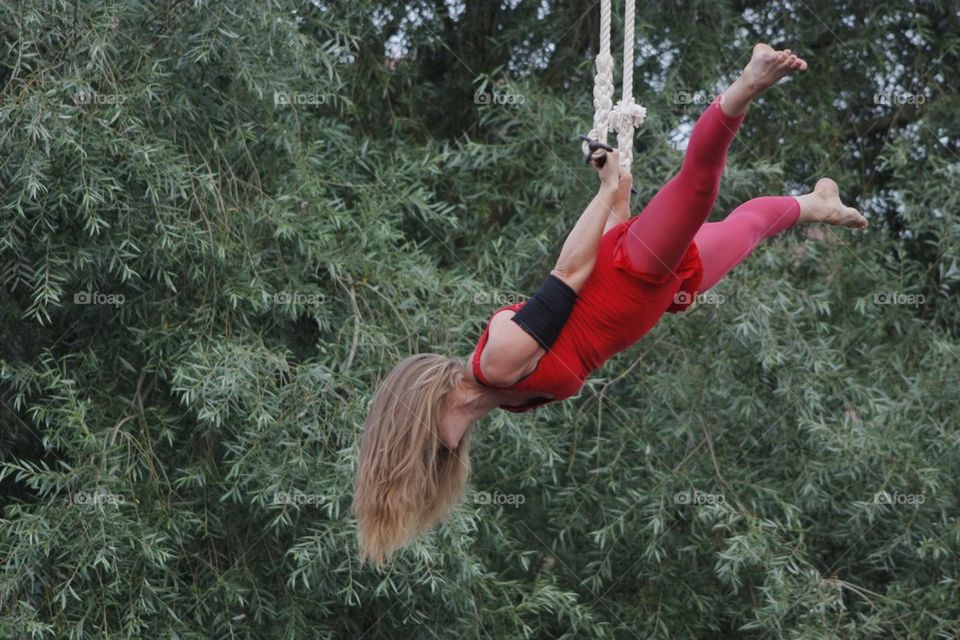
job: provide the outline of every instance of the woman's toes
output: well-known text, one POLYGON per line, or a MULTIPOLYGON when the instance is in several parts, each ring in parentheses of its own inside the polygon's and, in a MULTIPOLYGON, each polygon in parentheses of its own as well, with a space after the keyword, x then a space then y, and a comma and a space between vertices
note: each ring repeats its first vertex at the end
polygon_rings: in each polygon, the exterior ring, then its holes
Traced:
POLYGON ((866 219, 859 211, 855 209, 851 209, 856 216, 855 223, 855 228, 863 229, 868 227, 868 223, 866 219))
POLYGON ((861 215, 857 209, 852 207, 844 207, 845 219, 845 226, 860 229, 866 228, 867 224, 865 217, 861 215))

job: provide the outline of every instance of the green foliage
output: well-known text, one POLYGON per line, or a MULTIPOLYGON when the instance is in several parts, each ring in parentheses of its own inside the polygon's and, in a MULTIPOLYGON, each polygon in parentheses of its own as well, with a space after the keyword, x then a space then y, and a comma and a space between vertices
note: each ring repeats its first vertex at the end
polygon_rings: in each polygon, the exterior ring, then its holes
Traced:
POLYGON ((358 565, 349 507, 359 432, 375 385, 399 358, 419 351, 467 355, 492 309, 537 285, 595 187, 572 139, 589 127, 597 17, 594 2, 267 1, 59 2, 0 4, 0 279, 0 497, 0 636, 15 638, 157 637, 486 638, 953 638, 960 632, 959 395, 960 126, 957 122, 960 15, 953 3, 929 1, 639 3, 636 94, 648 109, 634 167, 641 205, 678 166, 682 155, 673 142, 707 98, 735 76, 756 40, 789 46, 806 57, 811 69, 757 101, 733 150, 715 217, 754 195, 798 190, 829 174, 872 220, 869 233, 788 234, 760 249, 714 290, 724 299, 666 319, 639 344, 606 363, 576 399, 526 415, 495 413, 474 427, 474 487, 454 517, 379 572, 358 565))

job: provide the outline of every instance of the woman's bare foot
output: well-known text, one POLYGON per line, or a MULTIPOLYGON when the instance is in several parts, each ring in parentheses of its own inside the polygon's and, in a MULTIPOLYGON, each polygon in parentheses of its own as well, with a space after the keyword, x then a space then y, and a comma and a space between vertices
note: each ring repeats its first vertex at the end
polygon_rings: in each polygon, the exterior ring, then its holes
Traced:
POLYGON ((788 75, 808 69, 806 61, 792 53, 790 49, 778 51, 763 42, 754 47, 751 59, 740 76, 721 96, 721 107, 726 114, 735 117, 742 115, 746 110, 750 101, 788 75))
POLYGON ((798 222, 807 223, 816 222, 858 229, 864 229, 868 227, 868 221, 855 208, 846 206, 840 201, 838 185, 830 178, 821 178, 816 184, 814 190, 810 193, 797 197, 801 210, 798 222))
POLYGON ((807 70, 807 63, 797 56, 789 49, 777 51, 767 44, 759 43, 754 47, 751 59, 741 75, 748 87, 758 95, 775 84, 784 77, 795 72, 807 70))

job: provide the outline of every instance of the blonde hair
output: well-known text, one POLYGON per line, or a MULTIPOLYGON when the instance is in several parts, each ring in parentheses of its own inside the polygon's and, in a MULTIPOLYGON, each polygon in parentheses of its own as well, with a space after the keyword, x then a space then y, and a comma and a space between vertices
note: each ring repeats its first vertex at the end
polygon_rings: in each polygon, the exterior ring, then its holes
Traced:
POLYGON ((464 360, 430 353, 409 356, 396 365, 378 387, 365 423, 357 472, 353 509, 357 519, 360 558, 381 567, 399 549, 446 517, 463 494, 470 471, 468 430, 454 450, 442 445, 438 427, 448 394, 465 373, 464 360))

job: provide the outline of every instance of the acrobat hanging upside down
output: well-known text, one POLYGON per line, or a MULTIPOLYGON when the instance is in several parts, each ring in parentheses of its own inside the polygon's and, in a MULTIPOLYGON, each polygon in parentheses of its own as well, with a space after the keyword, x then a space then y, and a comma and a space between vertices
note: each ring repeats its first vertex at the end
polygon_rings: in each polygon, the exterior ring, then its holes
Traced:
POLYGON ((739 205, 721 222, 704 223, 716 199, 727 153, 752 100, 788 74, 804 71, 808 64, 790 51, 759 44, 740 77, 705 109, 695 124, 680 171, 656 193, 639 215, 630 217, 628 209, 633 177, 620 168, 618 151, 600 149, 591 158, 600 178, 600 187, 566 239, 556 263, 539 290, 526 301, 495 309, 468 360, 430 353, 413 355, 398 363, 378 387, 363 433, 354 505, 358 522, 361 557, 378 565, 445 516, 462 493, 469 473, 469 434, 472 425, 496 408, 519 413, 574 396, 589 376, 609 358, 640 340, 664 314, 684 311, 696 296, 710 289, 765 240, 799 223, 821 223, 864 230, 868 222, 857 210, 841 203, 836 182, 823 177, 811 192, 800 196, 761 196, 739 205))

